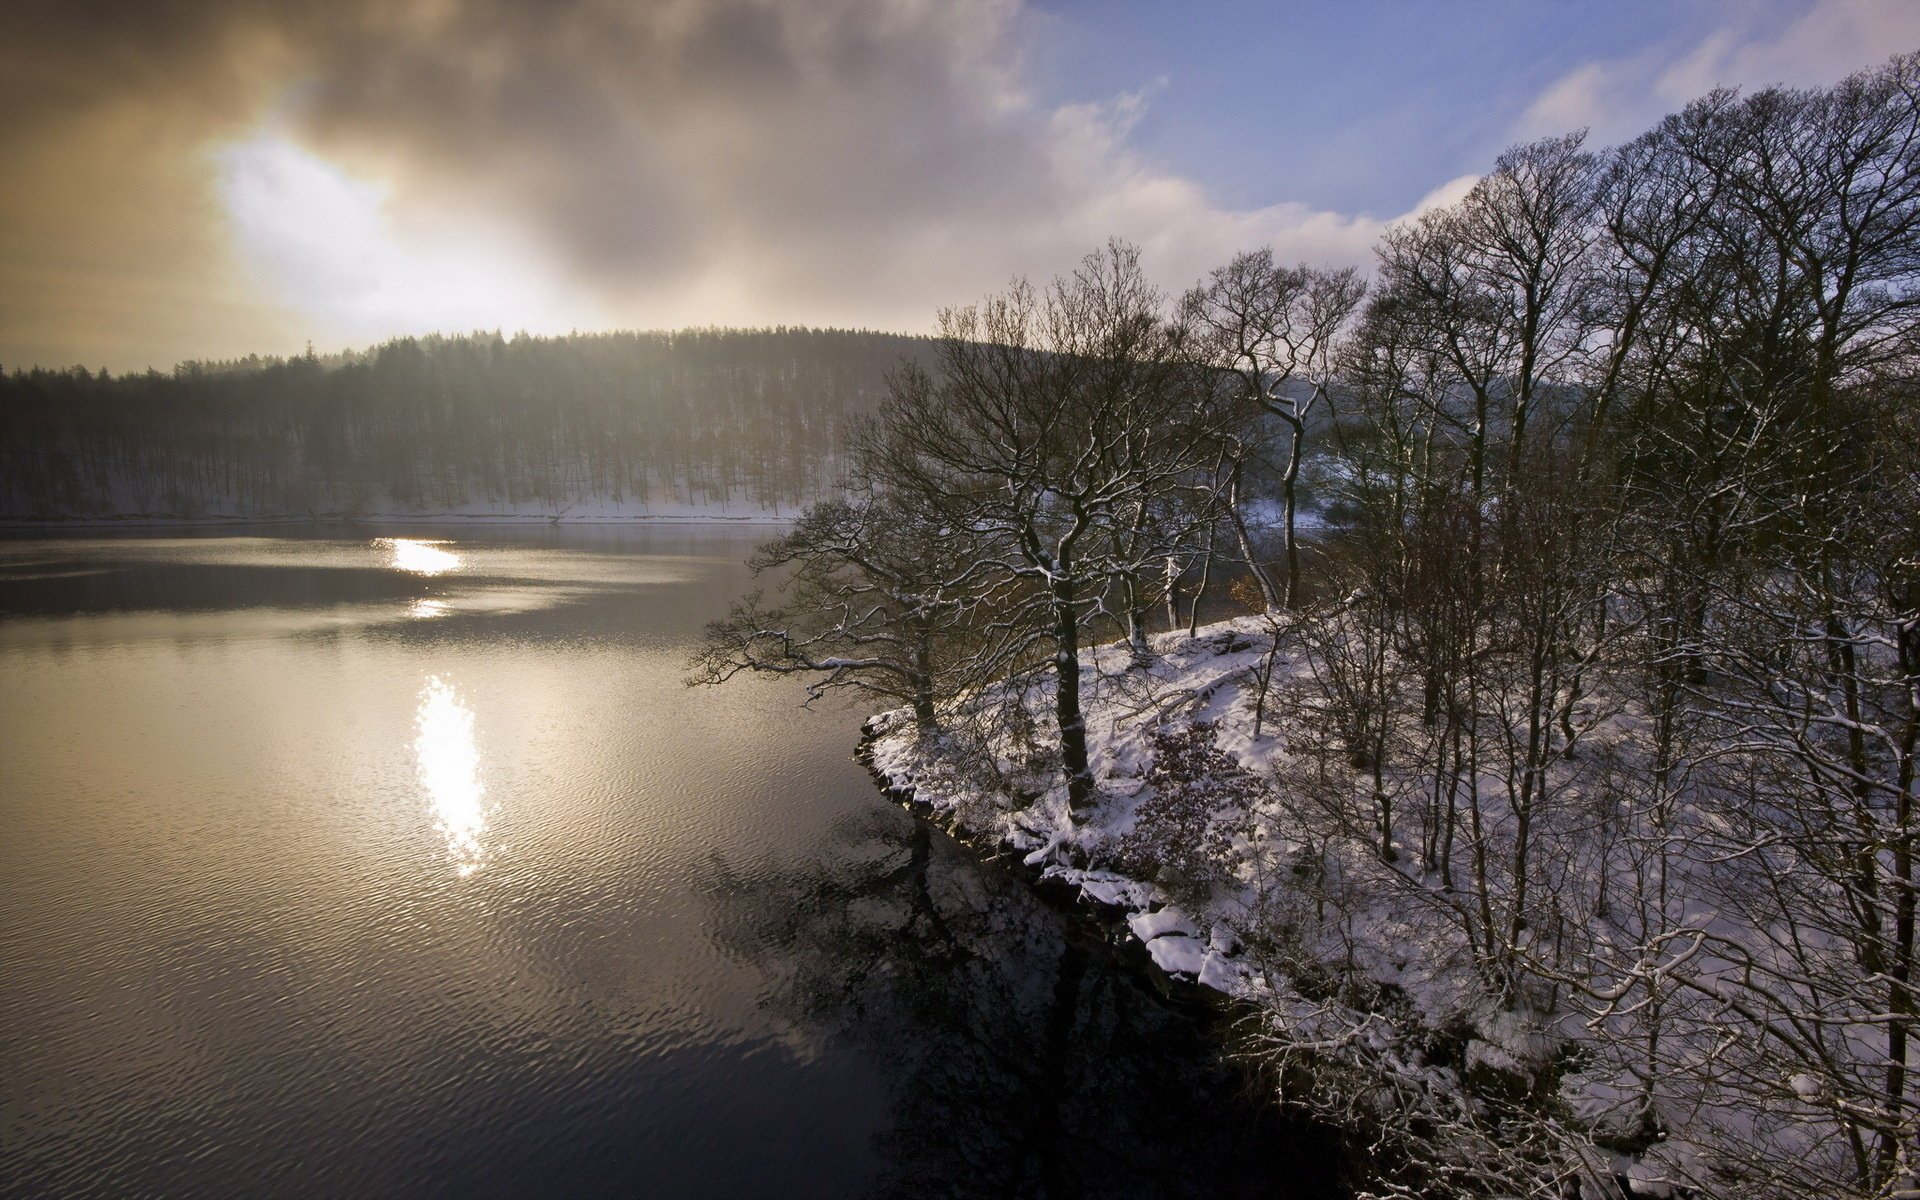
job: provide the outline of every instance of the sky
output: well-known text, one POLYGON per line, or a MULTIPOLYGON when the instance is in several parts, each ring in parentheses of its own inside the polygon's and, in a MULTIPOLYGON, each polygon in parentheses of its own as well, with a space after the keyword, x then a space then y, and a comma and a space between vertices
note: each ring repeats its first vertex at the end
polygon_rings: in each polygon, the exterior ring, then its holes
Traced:
POLYGON ((1628 138, 1712 87, 1821 86, 1920 46, 1920 0, 1219 0, 6 0, 0 14, 0 368, 82 365, 121 372, 181 362, 361 346, 406 333, 790 324, 928 331, 941 305, 967 303, 1021 275, 1045 279, 1115 235, 1136 242, 1154 279, 1175 292, 1240 250, 1270 245, 1283 260, 1366 267, 1378 234, 1393 221, 1459 196, 1508 144, 1585 127, 1601 145, 1628 138))

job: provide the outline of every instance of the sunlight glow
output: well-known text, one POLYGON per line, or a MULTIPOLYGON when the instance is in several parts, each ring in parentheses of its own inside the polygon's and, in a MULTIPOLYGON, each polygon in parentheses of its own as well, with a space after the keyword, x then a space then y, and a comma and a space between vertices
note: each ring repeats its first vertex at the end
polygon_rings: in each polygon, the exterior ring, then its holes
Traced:
MULTIPOLYGON (((400 538, 375 538, 375 544, 386 549, 390 555, 390 565, 397 569, 418 575, 433 576, 459 569, 462 565, 460 555, 441 548, 452 543, 440 540, 400 538)), ((423 609, 417 604, 412 616, 439 616, 445 605, 440 605, 438 609, 423 609)))
POLYGON ((459 876, 469 876, 481 868, 488 853, 481 839, 487 829, 473 711, 462 702, 457 691, 437 676, 431 676, 422 691, 416 718, 415 750, 419 783, 427 795, 438 827, 445 836, 459 876))
POLYGON ((397 207, 390 187, 360 178, 280 134, 268 130, 217 151, 221 198, 238 251, 258 282, 284 304, 313 320, 328 337, 361 341, 398 334, 485 329, 554 334, 597 324, 597 315, 524 234, 498 220, 442 202, 429 215, 409 213, 397 207))

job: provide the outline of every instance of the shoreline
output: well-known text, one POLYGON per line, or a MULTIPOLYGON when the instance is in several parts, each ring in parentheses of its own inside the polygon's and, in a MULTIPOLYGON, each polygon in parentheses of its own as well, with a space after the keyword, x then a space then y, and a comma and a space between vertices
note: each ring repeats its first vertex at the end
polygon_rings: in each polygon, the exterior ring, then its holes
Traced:
POLYGON ((1239 1010, 1250 1016, 1259 1011, 1249 998, 1235 992, 1222 978, 1179 970, 1154 952, 1153 925, 1143 923, 1172 907, 1152 884, 1105 872, 1089 872, 1054 861, 1049 846, 1027 847, 990 828, 977 828, 963 819, 955 806, 924 797, 915 777, 899 771, 890 772, 876 760, 878 743, 896 733, 896 713, 881 713, 864 720, 854 759, 866 770, 884 797, 940 830, 986 862, 1009 865, 1037 898, 1069 918, 1086 923, 1128 960, 1165 1000, 1222 1017, 1239 1010))
MULTIPOLYGON (((1579 1044, 1566 1012, 1509 1011, 1490 1000, 1445 924, 1406 890, 1383 890, 1357 872, 1371 863, 1371 846, 1331 828, 1286 827, 1291 811, 1277 804, 1300 761, 1288 749, 1294 731, 1277 722, 1255 739, 1249 711, 1265 652, 1259 618, 1241 617, 1152 637, 1155 661, 1142 672, 1118 642, 1092 648, 1083 666, 1090 760, 1102 797, 1085 813, 1070 813, 1056 769, 992 745, 995 764, 984 771, 943 735, 921 736, 907 708, 878 713, 863 725, 858 756, 883 794, 987 859, 1011 860, 1035 893, 1054 907, 1097 928, 1168 997, 1245 1018, 1253 1070, 1283 1081, 1275 1097, 1350 1137, 1414 1151, 1404 1166, 1450 1172, 1484 1147, 1494 1111, 1584 1145, 1574 1172, 1636 1195, 1673 1194, 1664 1155, 1691 1152, 1685 1129, 1650 1147, 1627 1142, 1601 1076, 1569 1064, 1563 1051, 1579 1044), (1218 758, 1200 765, 1203 794, 1215 795, 1221 768, 1261 785, 1232 848, 1246 868, 1186 887, 1169 838, 1194 832, 1141 824, 1142 808, 1156 797, 1154 734, 1206 727, 1218 758), (1301 863, 1317 864, 1351 888, 1329 918, 1301 863), (1162 866, 1144 875, 1128 854, 1144 835, 1162 866), (1453 1112, 1465 1122, 1446 1136, 1421 1135, 1422 1122, 1453 1112), (1290 914, 1285 947, 1276 943, 1269 907, 1290 914), (1372 1107, 1360 1098, 1374 1093, 1409 1105, 1372 1107)), ((1283 655, 1275 676, 1282 686, 1300 667, 1283 655)))

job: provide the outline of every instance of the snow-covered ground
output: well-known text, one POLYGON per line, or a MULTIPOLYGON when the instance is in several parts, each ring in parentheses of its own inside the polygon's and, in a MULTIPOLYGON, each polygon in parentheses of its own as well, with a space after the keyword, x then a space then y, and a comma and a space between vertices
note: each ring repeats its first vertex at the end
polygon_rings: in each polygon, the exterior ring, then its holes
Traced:
MULTIPOLYGON (((969 840, 1015 852, 1045 880, 1070 885, 1087 901, 1123 911, 1128 926, 1163 970, 1188 977, 1227 995, 1248 995, 1258 987, 1221 912, 1189 913, 1152 885, 1107 867, 1085 865, 1134 828, 1135 803, 1146 786, 1142 776, 1150 759, 1151 720, 1132 720, 1125 706, 1096 704, 1089 713, 1089 753, 1105 801, 1089 819, 1076 825, 1069 817, 1064 785, 1050 786, 1025 806, 1017 806, 1005 792, 976 773, 970 763, 951 753, 951 742, 917 736, 909 709, 882 714, 869 722, 871 767, 887 786, 932 813, 969 840)), ((1219 655, 1213 648, 1237 626, 1210 626, 1191 642, 1182 635, 1158 638, 1160 656, 1151 674, 1167 689, 1193 692, 1187 719, 1196 720, 1226 702, 1217 692, 1251 665, 1251 649, 1219 655)), ((1121 668, 1125 655, 1111 651, 1101 654, 1095 670, 1121 668)))
MULTIPOLYGON (((1279 744, 1254 748, 1247 723, 1231 721, 1243 678, 1262 655, 1249 638, 1257 623, 1250 618, 1203 628, 1198 639, 1176 634, 1155 638, 1156 660, 1146 675, 1158 697, 1152 712, 1141 713, 1124 689, 1098 689, 1088 714, 1090 756, 1103 801, 1079 824, 1070 818, 1063 784, 1025 778, 1042 789, 1021 805, 1003 788, 1022 773, 1009 761, 1001 761, 1002 779, 985 778, 947 739, 918 736, 909 709, 880 714, 869 723, 871 765, 877 778, 972 841, 1015 853, 1044 880, 1067 884, 1088 902, 1121 911, 1130 930, 1162 969, 1233 997, 1257 998, 1270 990, 1234 933, 1235 918, 1244 916, 1225 894, 1203 907, 1183 906, 1155 885, 1099 863, 1134 829, 1138 803, 1148 789, 1144 776, 1152 760, 1151 733, 1165 721, 1216 721, 1223 746, 1232 746, 1244 761, 1270 766, 1279 744)), ((1109 648, 1096 654, 1092 674, 1114 682, 1127 667, 1124 652, 1109 648)))
MULTIPOLYGON (((1743 1139, 1811 1165, 1835 1146, 1834 1127, 1821 1123, 1816 1082, 1797 1076, 1781 1081, 1783 1099, 1740 1107, 1752 1094, 1714 1090, 1721 1080, 1740 1076, 1741 1032, 1727 1009, 1672 1023, 1673 1046, 1647 1052, 1655 1062, 1699 1060, 1713 1069, 1661 1078, 1641 1072, 1634 1056, 1650 1020, 1639 1003, 1547 1001, 1497 990, 1473 941, 1467 896, 1424 865, 1413 821, 1394 832, 1396 854, 1382 857, 1375 838, 1349 821, 1317 817, 1325 802, 1301 798, 1329 777, 1308 763, 1315 732, 1269 716, 1257 737, 1253 704, 1266 666, 1274 694, 1301 680, 1309 667, 1284 652, 1269 662, 1270 626, 1255 616, 1155 638, 1152 664, 1140 668, 1119 645, 1094 651, 1084 673, 1089 749, 1099 800, 1073 820, 1048 733, 1049 688, 983 698, 988 706, 1022 707, 1026 714, 988 737, 919 734, 907 709, 871 719, 866 750, 878 781, 973 844, 1019 857, 1040 879, 1120 918, 1161 970, 1246 1004, 1268 1063, 1319 1079, 1290 1087, 1324 1113, 1347 1106, 1356 1122, 1379 1116, 1437 1130, 1444 1170, 1484 1160, 1490 1176, 1511 1169, 1517 1181, 1544 1158, 1571 1165, 1586 1195, 1679 1195, 1710 1174, 1698 1166, 1707 1146, 1721 1163, 1744 1155, 1743 1139), (1199 799, 1200 814, 1172 812, 1155 798, 1174 788, 1199 799), (1186 757, 1181 778, 1154 764, 1177 751, 1186 757)), ((1616 713, 1595 726, 1588 753, 1564 766, 1566 795, 1601 790, 1592 778, 1632 720, 1616 713)), ((1688 918, 1734 945, 1765 941, 1701 902, 1688 918)), ((1571 936, 1588 939, 1585 962, 1607 964, 1612 925, 1598 917, 1571 936)), ((1719 965, 1698 954, 1689 968, 1709 989, 1719 965)), ((1593 846, 1553 845, 1575 872, 1593 846)), ((1562 996, 1613 985, 1598 975, 1570 981, 1562 996)), ((1584 836, 1554 829, 1556 842, 1584 836)), ((1608 872, 1606 846, 1594 858, 1608 872)))

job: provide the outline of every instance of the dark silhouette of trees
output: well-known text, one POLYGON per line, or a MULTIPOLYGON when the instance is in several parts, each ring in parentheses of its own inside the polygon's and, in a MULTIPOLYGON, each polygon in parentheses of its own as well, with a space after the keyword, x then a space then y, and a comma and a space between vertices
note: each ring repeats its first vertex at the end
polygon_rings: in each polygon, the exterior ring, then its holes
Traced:
POLYGON ((965 565, 951 530, 940 526, 940 518, 903 496, 869 487, 846 498, 822 501, 807 509, 788 535, 764 545, 749 562, 756 573, 786 573, 779 605, 767 608, 759 591, 736 603, 726 619, 711 624, 689 683, 718 684, 742 671, 811 675, 810 698, 846 686, 910 706, 923 730, 937 726, 936 701, 951 697, 961 685, 957 648, 969 605, 959 585, 965 565))

